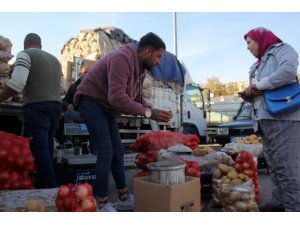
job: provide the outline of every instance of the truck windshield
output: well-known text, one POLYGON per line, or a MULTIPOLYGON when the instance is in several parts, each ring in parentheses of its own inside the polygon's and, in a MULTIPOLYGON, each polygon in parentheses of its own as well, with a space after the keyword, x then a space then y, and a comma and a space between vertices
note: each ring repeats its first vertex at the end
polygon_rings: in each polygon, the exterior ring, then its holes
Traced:
POLYGON ((193 104, 198 108, 203 109, 203 97, 202 93, 199 88, 191 85, 187 85, 186 87, 187 95, 187 101, 193 104))

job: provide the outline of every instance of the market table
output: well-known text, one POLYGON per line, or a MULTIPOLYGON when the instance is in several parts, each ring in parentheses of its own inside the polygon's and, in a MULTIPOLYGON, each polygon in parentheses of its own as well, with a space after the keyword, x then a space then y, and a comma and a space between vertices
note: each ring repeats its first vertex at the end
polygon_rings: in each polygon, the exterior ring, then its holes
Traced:
POLYGON ((8 211, 14 209, 17 211, 22 211, 27 201, 34 199, 37 199, 43 202, 47 207, 48 211, 56 211, 55 200, 58 188, 53 188, 49 189, 39 189, 17 190, 6 190, 0 191, 0 212, 3 211, 8 211))

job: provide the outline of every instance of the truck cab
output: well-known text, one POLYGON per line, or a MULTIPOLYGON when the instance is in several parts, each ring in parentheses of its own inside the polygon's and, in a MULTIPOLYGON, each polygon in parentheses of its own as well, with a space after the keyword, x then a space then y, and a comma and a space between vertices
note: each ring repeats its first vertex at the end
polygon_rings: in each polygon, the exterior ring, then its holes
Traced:
POLYGON ((182 112, 183 110, 183 134, 197 134, 200 139, 200 143, 207 143, 208 139, 207 132, 207 123, 205 109, 205 103, 203 94, 203 90, 201 87, 191 80, 189 73, 187 72, 185 79, 185 83, 183 97, 182 112))

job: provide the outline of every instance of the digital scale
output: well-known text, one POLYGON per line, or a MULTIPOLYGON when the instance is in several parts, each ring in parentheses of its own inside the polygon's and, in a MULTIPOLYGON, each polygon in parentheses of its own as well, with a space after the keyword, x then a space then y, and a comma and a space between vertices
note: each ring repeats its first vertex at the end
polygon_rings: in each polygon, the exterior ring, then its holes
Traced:
POLYGON ((89 135, 88 129, 87 128, 85 124, 71 123, 67 124, 64 124, 64 134, 67 135, 89 135))

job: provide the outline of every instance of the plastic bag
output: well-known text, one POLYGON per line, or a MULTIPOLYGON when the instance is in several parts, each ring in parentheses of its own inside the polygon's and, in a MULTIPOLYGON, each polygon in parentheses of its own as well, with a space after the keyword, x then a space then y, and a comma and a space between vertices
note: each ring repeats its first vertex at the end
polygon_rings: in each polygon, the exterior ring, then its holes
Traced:
POLYGON ((237 186, 233 186, 226 184, 222 184, 221 191, 221 199, 222 211, 227 212, 257 212, 258 210, 257 203, 256 205, 255 199, 254 186, 252 180, 248 180, 248 181, 243 183, 243 184, 237 186))
POLYGON ((263 149, 263 148, 262 144, 243 144, 233 143, 234 142, 225 144, 224 148, 221 149, 221 151, 223 151, 226 153, 235 153, 237 154, 243 152, 241 151, 246 151, 257 157, 262 155, 263 149))
POLYGON ((208 174, 208 175, 212 174, 214 170, 218 165, 222 163, 230 166, 234 166, 234 162, 230 156, 223 152, 217 152, 205 155, 206 156, 196 156, 184 153, 180 153, 170 152, 164 149, 163 149, 159 151, 158 156, 158 161, 167 160, 172 160, 180 158, 191 161, 196 161, 199 163, 201 170, 201 174, 208 174))

